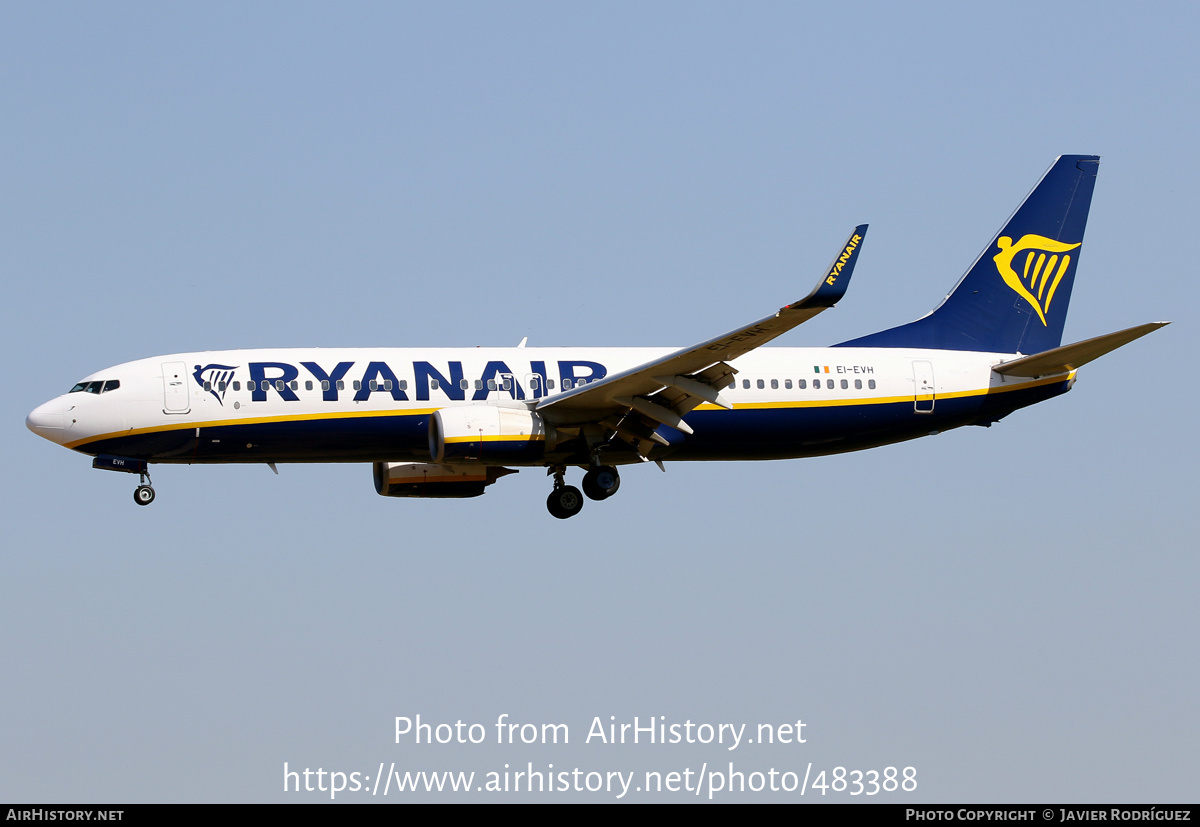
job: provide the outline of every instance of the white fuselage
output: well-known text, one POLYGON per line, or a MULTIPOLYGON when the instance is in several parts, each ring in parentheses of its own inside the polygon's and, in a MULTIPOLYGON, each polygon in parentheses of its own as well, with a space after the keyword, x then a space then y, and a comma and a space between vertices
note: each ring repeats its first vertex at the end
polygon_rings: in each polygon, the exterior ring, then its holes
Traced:
MULTIPOLYGON (((671 348, 578 348, 316 349, 243 350, 174 354, 126 363, 95 373, 80 382, 104 392, 74 391, 47 402, 29 415, 28 426, 43 437, 85 453, 128 456, 153 462, 243 462, 428 460, 428 416, 438 409, 464 405, 534 406, 565 391, 665 356, 671 348)), ((1010 355, 959 351, 871 348, 766 348, 758 349, 729 363, 737 369, 735 384, 722 391, 733 410, 703 403, 684 419, 695 430, 691 436, 670 429, 671 444, 659 453, 669 459, 760 459, 805 456, 868 447, 977 421, 988 421, 1067 389, 1074 374, 1034 380, 1000 376, 990 369, 1010 355)))

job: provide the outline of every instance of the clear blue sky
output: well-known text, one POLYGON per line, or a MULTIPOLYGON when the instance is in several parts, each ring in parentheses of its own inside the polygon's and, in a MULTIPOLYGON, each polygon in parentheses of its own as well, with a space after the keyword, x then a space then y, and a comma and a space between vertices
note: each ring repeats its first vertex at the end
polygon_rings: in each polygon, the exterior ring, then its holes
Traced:
POLYGON ((0 335, 10 362, 2 417, 4 537, 0 577, 0 799, 67 802, 323 800, 282 792, 283 765, 375 774, 380 761, 422 770, 536 768, 670 771, 734 761, 740 770, 917 767, 919 790, 887 801, 1195 801, 1197 739, 1196 384, 1185 369, 1198 351, 1192 230, 1197 224, 1195 4, 611 4, 9 3, 0 8, 0 273, 0 335), (535 470, 504 479, 476 501, 410 501, 377 497, 365 466, 161 467, 157 503, 136 508, 130 482, 27 432, 25 413, 96 369, 159 353, 235 347, 373 345, 687 345, 751 320, 804 293, 852 225, 872 226, 847 300, 779 343, 822 346, 916 318, 935 305, 1058 153, 1098 153, 1103 158, 1066 332, 1071 341, 1162 318, 1177 323, 1084 369, 1073 392, 999 423, 864 453, 816 460, 630 468, 619 496, 563 524, 544 512, 548 481, 535 470), (806 722, 806 745, 607 747, 581 743, 594 716, 717 723, 806 722), (569 747, 395 745, 393 718, 491 723, 504 712, 514 721, 568 723, 569 747))

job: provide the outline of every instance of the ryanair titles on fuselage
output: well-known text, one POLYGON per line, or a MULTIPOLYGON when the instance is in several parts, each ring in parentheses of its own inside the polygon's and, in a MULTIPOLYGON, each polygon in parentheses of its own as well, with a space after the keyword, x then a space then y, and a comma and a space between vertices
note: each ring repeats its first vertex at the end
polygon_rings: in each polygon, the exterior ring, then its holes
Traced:
POLYGON ((226 391, 236 380, 251 383, 252 401, 265 401, 272 392, 285 401, 299 401, 294 384, 300 381, 315 381, 322 390, 322 401, 335 402, 348 397, 359 403, 371 399, 373 394, 389 394, 394 401, 428 401, 432 390, 438 391, 448 399, 459 401, 484 401, 494 392, 508 392, 514 399, 540 398, 547 395, 547 380, 557 380, 559 388, 565 389, 604 378, 608 371, 602 363, 586 360, 559 360, 553 364, 558 375, 549 374, 546 360, 531 360, 528 369, 513 370, 504 360, 489 360, 478 376, 466 377, 462 361, 451 360, 436 367, 429 361, 413 360, 411 364, 412 387, 385 361, 370 361, 365 364, 352 361, 340 361, 335 365, 322 365, 315 361, 301 361, 298 365, 280 361, 250 361, 244 367, 222 364, 194 365, 193 379, 222 403, 226 391), (531 376, 540 377, 536 383, 527 382, 531 376))

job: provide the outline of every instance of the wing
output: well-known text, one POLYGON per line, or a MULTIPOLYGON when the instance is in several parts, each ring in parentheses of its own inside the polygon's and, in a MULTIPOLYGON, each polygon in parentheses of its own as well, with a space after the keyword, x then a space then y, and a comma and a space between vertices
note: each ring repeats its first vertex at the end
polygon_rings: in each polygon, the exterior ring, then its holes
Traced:
POLYGON ((669 442, 655 432, 662 423, 688 434, 694 433, 682 417, 705 401, 730 410, 732 406, 718 391, 731 385, 736 371, 728 362, 765 344, 836 304, 846 292, 867 228, 865 224, 855 228, 816 287, 806 298, 785 306, 772 315, 675 353, 543 400, 536 408, 559 428, 596 422, 630 444, 644 458, 654 443, 665 445, 669 442))

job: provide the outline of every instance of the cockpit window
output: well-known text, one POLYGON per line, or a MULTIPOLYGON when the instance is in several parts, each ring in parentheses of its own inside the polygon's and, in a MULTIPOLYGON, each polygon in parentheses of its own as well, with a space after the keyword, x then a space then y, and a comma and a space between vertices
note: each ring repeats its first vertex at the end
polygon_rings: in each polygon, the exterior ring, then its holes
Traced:
POLYGON ((81 382, 76 384, 68 393, 83 392, 97 394, 118 389, 120 385, 119 380, 94 380, 96 381, 81 382))

